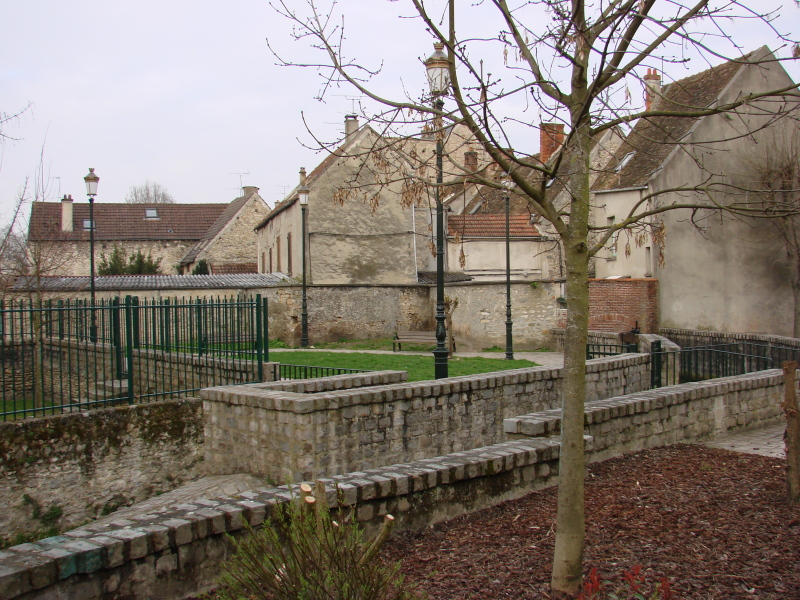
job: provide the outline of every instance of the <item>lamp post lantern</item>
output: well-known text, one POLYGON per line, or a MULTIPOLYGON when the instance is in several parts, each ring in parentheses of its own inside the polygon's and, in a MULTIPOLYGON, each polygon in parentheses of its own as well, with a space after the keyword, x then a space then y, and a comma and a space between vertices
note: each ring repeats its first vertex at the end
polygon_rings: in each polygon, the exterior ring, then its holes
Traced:
POLYGON ((507 298, 506 307, 506 337, 505 360, 514 360, 513 351, 513 335, 512 331, 513 325, 511 315, 511 295, 510 272, 510 194, 509 190, 511 183, 510 181, 503 181, 503 191, 505 204, 506 228, 505 251, 506 249, 506 294, 507 298))
POLYGON ((94 244, 95 222, 93 212, 94 199, 97 193, 99 178, 94 172, 94 168, 90 168, 88 174, 84 177, 89 203, 90 239, 90 285, 91 307, 90 340, 93 342, 97 342, 97 331, 95 309, 95 259, 94 244))
POLYGON ((301 243, 302 281, 301 329, 301 347, 305 348, 309 346, 308 331, 307 299, 306 264, 306 213, 310 191, 309 189, 303 182, 298 189, 298 196, 301 209, 301 243))
POLYGON ((444 239, 443 206, 441 200, 440 189, 443 181, 442 144, 442 138, 443 134, 441 113, 444 103, 440 96, 446 93, 450 83, 449 66, 449 59, 443 51, 444 45, 439 42, 434 44, 435 51, 425 62, 428 81, 431 94, 433 98, 434 116, 434 130, 436 138, 436 161, 437 175, 435 191, 436 213, 436 234, 437 238, 436 249, 436 333, 437 345, 433 352, 434 356, 435 378, 439 379, 448 377, 448 358, 449 352, 445 344, 446 338, 446 332, 444 306, 444 239))

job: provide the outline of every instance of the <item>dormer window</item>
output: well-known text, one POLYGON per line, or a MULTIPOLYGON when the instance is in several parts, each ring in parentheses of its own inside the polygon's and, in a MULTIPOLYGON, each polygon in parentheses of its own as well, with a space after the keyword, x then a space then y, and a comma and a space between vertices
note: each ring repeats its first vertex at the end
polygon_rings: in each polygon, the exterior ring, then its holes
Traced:
POLYGON ((148 219, 158 219, 158 213, 156 208, 146 208, 145 211, 145 218, 148 219))
POLYGON ((92 221, 89 219, 84 219, 83 222, 83 229, 87 231, 91 230, 93 228, 92 225, 92 221))

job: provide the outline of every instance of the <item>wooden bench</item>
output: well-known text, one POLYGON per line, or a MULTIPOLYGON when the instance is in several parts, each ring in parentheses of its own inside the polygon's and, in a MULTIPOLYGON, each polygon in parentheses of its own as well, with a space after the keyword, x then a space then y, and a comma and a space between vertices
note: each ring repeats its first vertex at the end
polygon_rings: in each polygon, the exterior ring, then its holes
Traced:
MULTIPOLYGON (((423 344, 431 344, 435 345, 437 341, 435 332, 431 331, 398 331, 394 334, 392 342, 393 346, 393 351, 402 351, 402 343, 423 344)), ((455 344, 453 344, 454 352, 455 350, 455 344)), ((447 339, 444 344, 447 345, 447 339)))

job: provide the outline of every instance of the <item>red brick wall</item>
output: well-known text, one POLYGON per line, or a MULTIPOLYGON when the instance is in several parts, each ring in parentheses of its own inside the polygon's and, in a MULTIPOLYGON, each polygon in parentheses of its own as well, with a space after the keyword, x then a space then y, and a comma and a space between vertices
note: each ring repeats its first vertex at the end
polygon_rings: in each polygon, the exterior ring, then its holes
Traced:
MULTIPOLYGON (((638 320, 640 330, 644 333, 658 333, 659 323, 658 290, 658 280, 653 278, 623 280, 593 279, 589 280, 589 330, 619 333, 631 330, 638 320)), ((561 320, 560 327, 566 326, 566 313, 561 320)))

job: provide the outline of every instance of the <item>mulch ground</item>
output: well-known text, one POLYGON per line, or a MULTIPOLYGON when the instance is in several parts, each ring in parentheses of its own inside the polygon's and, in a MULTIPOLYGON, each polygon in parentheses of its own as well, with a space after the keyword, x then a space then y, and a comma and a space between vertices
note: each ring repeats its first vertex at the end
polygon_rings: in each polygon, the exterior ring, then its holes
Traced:
MULTIPOLYGON (((723 599, 800 600, 800 508, 786 506, 785 464, 782 460, 690 445, 680 445, 636 453, 590 466, 586 487, 587 532, 585 562, 587 569, 595 567, 612 590, 624 573, 639 564, 649 583, 666 577, 677 599, 723 599)), ((552 488, 417 532, 406 532, 391 539, 383 549, 386 559, 401 561, 406 580, 434 600, 546 599, 548 595, 556 511, 556 490, 552 488)))

